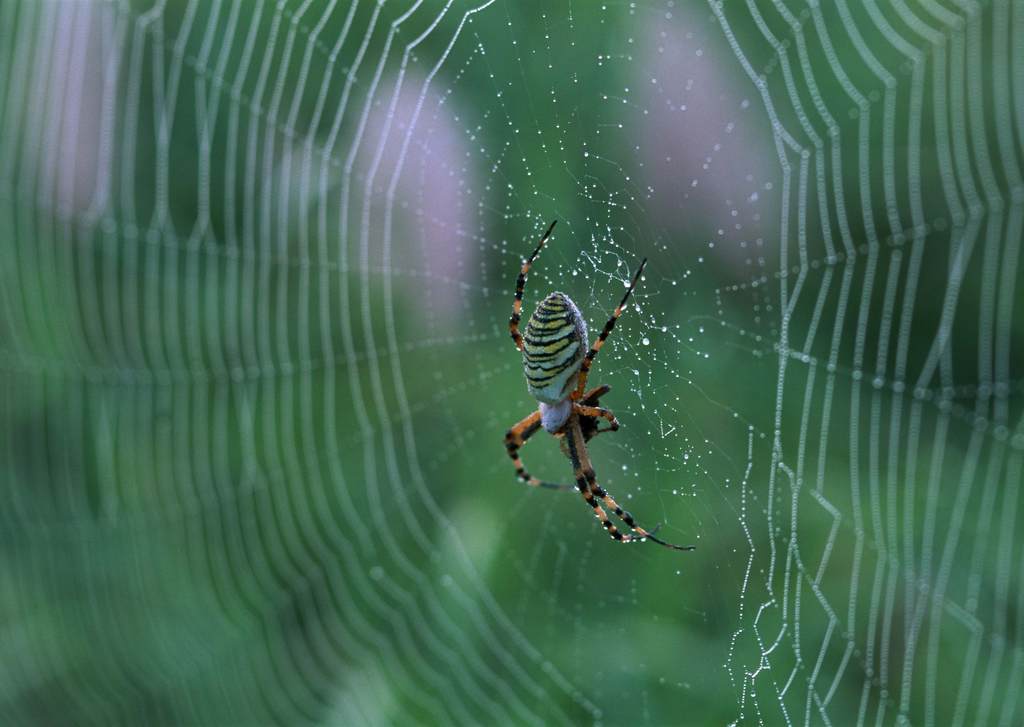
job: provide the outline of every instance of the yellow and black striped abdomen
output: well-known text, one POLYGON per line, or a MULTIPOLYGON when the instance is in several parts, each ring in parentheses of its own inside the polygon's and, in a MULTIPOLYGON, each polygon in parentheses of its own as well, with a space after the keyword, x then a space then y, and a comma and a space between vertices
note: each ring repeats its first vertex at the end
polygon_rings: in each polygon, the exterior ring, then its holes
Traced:
POLYGON ((587 340, 587 326, 578 309, 568 296, 556 292, 548 295, 539 305, 527 323, 524 333, 523 355, 525 372, 530 393, 540 402, 551 405, 559 403, 570 394, 586 352, 587 340))

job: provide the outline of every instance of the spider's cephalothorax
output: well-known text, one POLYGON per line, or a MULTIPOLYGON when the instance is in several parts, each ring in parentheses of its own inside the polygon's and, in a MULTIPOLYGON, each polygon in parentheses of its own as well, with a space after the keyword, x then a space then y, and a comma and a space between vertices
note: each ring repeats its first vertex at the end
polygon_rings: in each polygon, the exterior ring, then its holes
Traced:
POLYGON ((524 334, 518 332, 527 273, 556 226, 553 221, 532 254, 523 264, 517 280, 513 311, 509 324, 510 334, 522 354, 529 392, 539 401, 539 408, 506 432, 505 446, 520 479, 531 486, 564 489, 574 487, 542 481, 528 474, 517 452, 541 427, 562 439, 564 449, 573 463, 577 488, 613 539, 623 542, 649 540, 677 550, 692 550, 694 546, 677 546, 658 539, 654 534, 658 528, 649 531, 639 526, 628 511, 623 510, 598 483, 585 444, 593 437, 604 432, 617 430, 620 426, 613 413, 599 405, 599 401, 610 389, 605 385, 585 392, 588 373, 594 359, 610 334, 640 278, 646 263, 642 262, 624 296, 593 345, 583 354, 587 339, 587 326, 577 307, 566 294, 555 292, 545 297, 527 323, 524 334), (602 503, 629 527, 633 534, 624 534, 617 529, 602 507, 602 503), (604 429, 597 426, 602 419, 609 423, 604 429))

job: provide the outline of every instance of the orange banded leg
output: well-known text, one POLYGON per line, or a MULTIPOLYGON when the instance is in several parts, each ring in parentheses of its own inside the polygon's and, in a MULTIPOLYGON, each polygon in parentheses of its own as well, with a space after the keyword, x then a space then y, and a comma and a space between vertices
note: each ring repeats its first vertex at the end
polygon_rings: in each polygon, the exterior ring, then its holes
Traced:
POLYGON ((579 400, 585 389, 588 375, 593 361, 612 331, 618 319, 621 315, 629 298, 639 281, 647 262, 645 257, 635 274, 629 287, 610 318, 606 323, 602 331, 584 358, 580 369, 577 388, 572 398, 579 400))
POLYGON ((574 415, 570 422, 571 431, 567 438, 577 480, 577 486, 613 538, 622 542, 648 539, 665 547, 677 550, 694 550, 696 546, 679 546, 663 541, 654 535, 659 526, 650 531, 639 526, 629 512, 621 508, 617 503, 596 481, 596 476, 587 456, 578 418, 574 415), (636 534, 624 535, 617 530, 598 503, 598 498, 622 520, 636 534))
POLYGON ((609 392, 611 388, 609 385, 601 385, 592 389, 585 394, 580 401, 581 404, 586 405, 598 405, 599 399, 609 392))
POLYGON ((575 413, 570 417, 569 430, 566 435, 566 440, 571 460, 572 460, 577 487, 587 504, 591 506, 595 515, 614 540, 625 543, 642 540, 642 537, 622 533, 611 521, 595 496, 589 485, 588 479, 584 472, 585 468, 590 469, 588 457, 584 466, 581 456, 586 457, 582 436, 577 415, 575 413))
POLYGON ((694 550, 696 546, 679 546, 661 540, 654 535, 660 527, 659 525, 649 531, 638 525, 629 511, 622 509, 617 503, 602 487, 597 484, 594 472, 590 470, 583 471, 591 491, 628 526, 638 535, 671 549, 688 551, 694 550))
MULTIPOLYGON (((508 430, 505 439, 505 445, 508 453, 516 469, 517 477, 526 484, 535 487, 544 487, 552 489, 568 490, 575 489, 575 485, 569 485, 546 482, 532 476, 527 472, 517 451, 541 428, 541 416, 539 411, 535 411, 508 430)), ((586 404, 596 403, 611 389, 607 384, 594 388, 587 392, 583 399, 586 404)), ((588 435, 588 439, 604 432, 615 431, 618 426, 595 430, 588 435)), ((617 421, 612 417, 613 423, 617 426, 617 421)), ((589 411, 591 407, 584 407, 589 411)))
POLYGON ((601 407, 576 404, 574 407, 576 412, 580 415, 606 419, 609 423, 609 427, 602 429, 597 429, 592 437, 599 433, 609 431, 617 431, 620 425, 613 413, 609 410, 601 407))
POLYGON ((516 474, 519 480, 532 487, 542 487, 550 489, 569 490, 575 489, 573 485, 553 483, 540 480, 527 472, 518 453, 519 448, 523 446, 529 438, 541 428, 541 417, 540 412, 536 411, 515 425, 506 433, 505 442, 506 449, 516 469, 516 474))
POLYGON ((518 350, 523 350, 523 341, 519 330, 522 308, 522 301, 525 287, 526 277, 532 265, 555 227, 558 220, 554 220, 551 224, 528 259, 524 261, 517 279, 515 295, 512 314, 509 321, 509 328, 510 334, 518 350))

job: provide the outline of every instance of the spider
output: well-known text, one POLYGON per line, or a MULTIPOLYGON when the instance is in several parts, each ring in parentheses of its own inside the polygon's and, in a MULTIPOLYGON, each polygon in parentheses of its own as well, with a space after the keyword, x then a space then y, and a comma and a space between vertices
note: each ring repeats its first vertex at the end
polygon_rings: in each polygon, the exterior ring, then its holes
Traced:
POLYGON ((586 323, 574 302, 565 293, 553 292, 544 298, 528 321, 524 333, 520 334, 519 327, 526 276, 555 227, 557 220, 552 222, 529 258, 524 261, 517 279, 513 309, 509 324, 510 334, 518 350, 522 352, 528 390, 539 401, 539 408, 506 431, 505 445, 520 480, 530 486, 564 490, 574 489, 574 485, 564 485, 540 480, 526 472, 518 451, 541 427, 561 440, 562 450, 573 463, 575 486, 613 539, 622 543, 649 540, 674 550, 693 550, 696 546, 678 546, 659 539, 655 535, 660 525, 649 531, 639 526, 628 511, 623 510, 597 482, 585 443, 601 433, 619 430, 619 423, 611 411, 600 406, 600 398, 611 390, 606 384, 586 391, 587 378, 594 359, 609 336, 639 280, 647 261, 643 260, 624 296, 593 345, 583 354, 588 337, 586 323), (621 533, 602 508, 601 502, 630 528, 631 534, 621 533), (606 421, 608 426, 600 426, 602 420, 606 421))

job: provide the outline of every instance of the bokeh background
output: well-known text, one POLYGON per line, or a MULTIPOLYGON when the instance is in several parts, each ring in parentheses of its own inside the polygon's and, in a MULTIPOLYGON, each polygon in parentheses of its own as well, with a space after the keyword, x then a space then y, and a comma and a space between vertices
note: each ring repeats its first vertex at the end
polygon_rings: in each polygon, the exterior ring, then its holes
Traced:
MULTIPOLYGON (((1024 721, 1022 419, 1020 248, 1024 218, 1024 10, 1021 3, 913 0, 580 2, 289 0, 8 1, 0 4, 0 707, 4 724, 1018 724, 1024 721), (519 262, 553 218, 560 224, 528 279, 526 311, 551 289, 569 293, 598 331, 642 257, 650 260, 642 285, 594 367, 623 428, 590 445, 599 480, 646 525, 695 552, 612 543, 577 494, 532 490, 516 482, 501 440, 533 406, 506 326, 519 262)), ((522 451, 529 468, 546 479, 568 480, 572 471, 554 439, 542 434, 522 451)))

